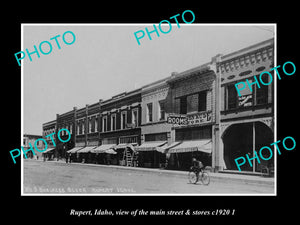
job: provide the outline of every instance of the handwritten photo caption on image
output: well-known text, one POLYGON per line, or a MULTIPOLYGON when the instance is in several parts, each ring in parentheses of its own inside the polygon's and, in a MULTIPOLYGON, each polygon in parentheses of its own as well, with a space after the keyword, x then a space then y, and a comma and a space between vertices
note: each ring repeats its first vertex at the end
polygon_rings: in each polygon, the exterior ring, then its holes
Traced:
POLYGON ((76 217, 85 216, 134 216, 132 217, 141 216, 234 216, 236 211, 235 209, 226 209, 204 210, 193 210, 189 209, 181 210, 161 210, 163 209, 155 210, 146 210, 142 209, 128 210, 121 210, 123 209, 117 210, 100 209, 88 210, 79 210, 71 209, 69 215, 72 216, 78 216, 76 217))
MULTIPOLYGON (((39 50, 41 53, 41 54, 45 55, 49 55, 52 51, 53 49, 52 44, 48 41, 42 41, 39 45, 39 46, 38 50, 36 46, 37 45, 33 45, 34 51, 30 52, 29 52, 28 48, 25 49, 26 51, 27 52, 21 51, 14 54, 19 66, 21 66, 21 65, 20 61, 26 58, 26 53, 30 61, 32 61, 32 59, 31 55, 36 54, 39 59, 40 57, 39 50), (21 54, 19 59, 18 55, 21 54)), ((76 38, 74 33, 71 31, 67 31, 62 34, 62 40, 66 45, 71 45, 75 42, 76 38), (67 36, 69 36, 71 35, 73 40, 68 40, 69 38, 65 39, 67 38, 65 37, 67 34, 71 34, 67 36)), ((50 40, 55 40, 58 50, 62 49, 61 48, 60 44, 58 40, 58 39, 61 35, 57 35, 55 36, 50 38, 50 40)))
POLYGON ((122 187, 105 187, 93 188, 89 188, 81 187, 83 188, 71 187, 53 187, 35 186, 25 186, 23 190, 27 193, 60 193, 64 194, 64 193, 68 194, 69 193, 73 194, 74 193, 78 194, 93 193, 99 193, 97 194, 106 193, 121 193, 119 194, 126 193, 137 193, 135 192, 137 191, 132 188, 122 187))
MULTIPOLYGON (((36 151, 41 152, 41 153, 46 151, 48 147, 47 141, 45 139, 41 138, 37 139, 36 139, 34 143, 34 147, 36 151), (37 144, 40 140, 45 144, 45 148, 41 150, 42 149, 38 149, 37 144)), ((64 143, 68 142, 71 138, 71 134, 69 130, 65 128, 63 128, 58 131, 57 136, 60 141, 64 143), (62 131, 66 131, 67 134, 68 132, 68 138, 65 140, 61 139, 60 134, 62 131)), ((21 153, 20 149, 14 149, 10 151, 10 154, 13 160, 14 164, 16 164, 15 158, 19 157, 21 154, 21 153), (16 156, 12 153, 17 152, 16 156)), ((32 151, 33 155, 36 155, 32 145, 30 144, 32 143, 28 143, 30 147, 29 149, 25 150, 23 146, 21 146, 22 151, 24 156, 25 156, 25 159, 27 159, 27 152, 32 151)), ((50 137, 54 147, 56 147, 56 144, 53 138, 53 135, 55 135, 55 132, 44 137, 50 137)))

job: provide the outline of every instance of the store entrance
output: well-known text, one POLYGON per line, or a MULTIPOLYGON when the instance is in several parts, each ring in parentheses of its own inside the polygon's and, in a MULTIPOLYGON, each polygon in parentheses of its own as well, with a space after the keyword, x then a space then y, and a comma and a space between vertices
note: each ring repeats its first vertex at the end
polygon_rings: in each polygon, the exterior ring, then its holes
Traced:
MULTIPOLYGON (((225 131, 222 137, 224 145, 224 159, 227 170, 238 170, 234 160, 239 157, 245 157, 247 153, 250 159, 255 156, 253 155, 254 149, 257 153, 262 146, 270 146, 271 143, 273 143, 273 133, 270 128, 261 122, 252 122, 246 123, 234 124, 228 127, 225 131)), ((267 161, 260 160, 261 164, 255 159, 251 161, 253 165, 251 166, 248 162, 240 167, 242 171, 260 172, 263 166, 270 166, 273 162, 273 158, 267 161)))

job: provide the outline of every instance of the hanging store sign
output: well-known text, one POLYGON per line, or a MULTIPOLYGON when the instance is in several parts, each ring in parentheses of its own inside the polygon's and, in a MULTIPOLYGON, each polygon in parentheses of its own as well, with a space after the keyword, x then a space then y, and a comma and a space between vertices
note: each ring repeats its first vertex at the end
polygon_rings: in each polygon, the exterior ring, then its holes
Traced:
POLYGON ((202 124, 204 123, 211 122, 212 118, 212 112, 200 112, 202 113, 198 113, 190 115, 178 115, 180 114, 174 115, 169 115, 167 119, 168 124, 183 125, 185 126, 202 124))
POLYGON ((239 106, 239 107, 243 107, 252 106, 252 94, 247 95, 239 96, 238 98, 239 104, 238 102, 239 106))

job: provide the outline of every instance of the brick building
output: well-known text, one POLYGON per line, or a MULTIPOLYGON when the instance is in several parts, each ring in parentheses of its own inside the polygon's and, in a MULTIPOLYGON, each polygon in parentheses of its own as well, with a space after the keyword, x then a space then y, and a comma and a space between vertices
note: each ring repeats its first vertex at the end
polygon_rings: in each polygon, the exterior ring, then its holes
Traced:
POLYGON ((118 153, 114 155, 116 160, 117 160, 116 164, 130 166, 136 163, 137 155, 134 149, 135 146, 140 145, 141 129, 140 127, 141 123, 141 89, 137 89, 130 92, 125 92, 118 95, 114 96, 110 99, 103 101, 102 107, 101 126, 101 134, 100 139, 102 144, 114 144, 114 150, 118 153))
MULTIPOLYGON (((57 124, 56 120, 52 120, 52 121, 47 122, 43 124, 43 130, 42 135, 43 139, 45 139, 47 143, 47 150, 43 152, 43 155, 46 159, 46 157, 49 159, 53 159, 55 155, 57 158, 57 154, 55 150, 56 148, 51 139, 51 134, 56 133, 57 124), (49 137, 46 137, 47 136, 49 137)), ((57 139, 55 134, 53 137, 55 143, 57 143, 56 139, 57 139)))
POLYGON ((169 147, 167 151, 168 167, 179 169, 188 169, 191 165, 193 156, 202 161, 207 166, 212 167, 215 152, 214 141, 214 127, 216 120, 215 94, 216 84, 216 76, 213 64, 208 63, 180 73, 173 73, 170 79, 167 81, 170 87, 167 98, 167 104, 166 111, 170 116, 175 115, 185 116, 188 122, 181 124, 173 124, 171 131, 171 135, 174 141, 173 146, 169 147))
MULTIPOLYGON (((250 90, 248 84, 239 97, 234 85, 239 82, 244 81, 248 78, 250 85, 254 80, 254 76, 258 76, 262 71, 268 71, 274 67, 274 39, 270 39, 229 54, 221 56, 217 65, 218 73, 221 78, 220 109, 221 121, 219 150, 221 157, 219 163, 221 170, 238 170, 233 159, 248 154, 249 158, 253 157, 254 150, 260 149, 263 146, 267 146, 274 141, 274 82, 267 86, 262 85, 252 84, 250 90)), ((263 161, 260 164, 254 159, 252 168, 248 163, 240 168, 245 171, 260 172, 263 167, 273 167, 274 163, 273 160, 263 161)), ((269 76, 262 76, 263 82, 269 83, 269 76)))
POLYGON ((174 141, 171 137, 171 124, 167 124, 167 115, 165 111, 166 98, 168 94, 169 88, 167 81, 170 77, 149 84, 142 87, 142 95, 141 108, 142 112, 141 117, 141 145, 135 148, 139 153, 139 165, 143 167, 166 167, 166 159, 164 149, 174 141))
MULTIPOLYGON (((45 145, 43 141, 41 140, 37 140, 42 138, 42 136, 40 135, 24 134, 23 137, 23 147, 25 151, 31 148, 35 148, 35 145, 39 150, 43 150, 45 147, 45 145)), ((38 151, 35 151, 35 155, 34 156, 32 151, 28 151, 27 153, 26 151, 26 157, 25 156, 23 153, 23 157, 26 158, 32 158, 30 159, 34 158, 37 159, 42 157, 42 153, 38 151)))
MULTIPOLYGON (((56 153, 56 157, 60 158, 64 158, 66 154, 67 151, 71 149, 75 146, 75 137, 74 133, 75 129, 74 123, 75 125, 75 121, 76 107, 74 107, 73 110, 67 112, 62 114, 56 114, 56 128, 55 133, 56 153), (64 143, 59 140, 57 135, 59 131, 64 128, 70 131, 71 137, 69 141, 64 143)), ((68 131, 62 130, 59 134, 61 139, 66 141, 69 137, 68 131)))

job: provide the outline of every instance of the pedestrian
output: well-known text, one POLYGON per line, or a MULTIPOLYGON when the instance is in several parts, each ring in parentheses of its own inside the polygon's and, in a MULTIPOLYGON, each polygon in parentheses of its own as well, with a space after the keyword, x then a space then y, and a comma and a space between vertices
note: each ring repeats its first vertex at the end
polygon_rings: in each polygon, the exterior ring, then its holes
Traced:
POLYGON ((70 152, 68 155, 69 159, 69 163, 71 163, 72 159, 72 154, 70 152))
POLYGON ((68 153, 66 153, 65 156, 66 163, 68 163, 68 153))

